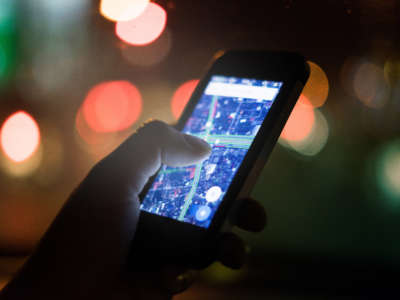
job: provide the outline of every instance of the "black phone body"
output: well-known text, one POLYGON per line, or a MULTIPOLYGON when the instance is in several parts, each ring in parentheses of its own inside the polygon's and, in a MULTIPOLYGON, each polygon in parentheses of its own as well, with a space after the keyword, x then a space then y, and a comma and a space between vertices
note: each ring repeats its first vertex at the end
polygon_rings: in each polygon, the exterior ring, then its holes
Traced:
POLYGON ((251 51, 227 51, 216 59, 193 93, 176 126, 178 130, 201 137, 212 145, 211 157, 203 163, 185 168, 175 168, 163 167, 148 183, 140 195, 141 203, 141 212, 136 238, 137 242, 146 244, 146 256, 152 257, 152 262, 166 259, 196 266, 201 266, 213 259, 215 242, 220 231, 234 213, 235 201, 238 197, 248 195, 274 146, 307 80, 309 73, 308 65, 302 56, 294 53, 286 52, 251 51))

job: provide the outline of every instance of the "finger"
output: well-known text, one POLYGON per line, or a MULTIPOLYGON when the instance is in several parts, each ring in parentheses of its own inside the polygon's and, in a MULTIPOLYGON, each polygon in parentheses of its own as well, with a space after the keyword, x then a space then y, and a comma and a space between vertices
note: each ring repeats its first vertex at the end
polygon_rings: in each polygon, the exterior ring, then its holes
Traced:
POLYGON ((234 220, 235 225, 245 230, 255 232, 259 232, 263 230, 266 226, 267 222, 267 216, 264 207, 260 203, 253 199, 249 198, 245 198, 240 200, 239 206, 237 210, 236 217, 234 220))
POLYGON ((196 137, 181 133, 168 125, 160 121, 151 121, 140 128, 136 133, 131 136, 118 148, 110 155, 108 159, 114 161, 114 165, 118 165, 122 168, 126 178, 128 178, 134 192, 139 193, 147 181, 159 168, 163 164, 171 166, 183 166, 197 163, 208 157, 211 151, 210 146, 204 141, 196 137))
POLYGON ((166 291, 171 294, 175 294, 180 293, 190 287, 195 280, 197 276, 197 272, 193 270, 189 270, 185 268, 178 266, 165 266, 161 271, 161 283, 163 287, 166 291))
POLYGON ((245 261, 246 253, 245 245, 241 238, 235 234, 230 232, 228 233, 224 233, 221 237, 218 244, 217 253, 217 259, 224 265, 233 269, 239 269, 243 265, 245 261))

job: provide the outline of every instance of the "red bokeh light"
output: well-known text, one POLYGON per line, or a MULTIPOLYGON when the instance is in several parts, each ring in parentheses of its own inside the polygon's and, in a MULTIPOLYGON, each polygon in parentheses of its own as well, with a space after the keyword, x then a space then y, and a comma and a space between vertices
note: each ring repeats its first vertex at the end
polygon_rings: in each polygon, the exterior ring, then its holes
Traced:
POLYGON ((137 17, 131 20, 127 21, 120 21, 116 23, 116 29, 115 27, 116 34, 121 40, 129 44, 134 45, 139 45, 139 46, 148 44, 156 40, 161 34, 164 30, 166 26, 167 15, 165 10, 157 4, 150 2, 147 6, 145 10, 137 17))
POLYGON ((7 118, 2 127, 0 132, 1 140, 1 147, 8 158, 15 162, 23 162, 33 155, 38 148, 40 141, 40 133, 39 128, 35 120, 27 113, 23 111, 18 111, 7 118))
POLYGON ((129 128, 140 116, 142 109, 142 99, 139 91, 134 85, 127 81, 111 81, 100 83, 90 90, 82 106, 82 111, 84 118, 91 129, 97 132, 109 132, 120 131, 129 128))
POLYGON ((183 111, 192 94, 196 87, 199 81, 198 79, 194 79, 184 83, 178 87, 173 96, 171 103, 171 107, 172 113, 175 119, 178 119, 183 111))
POLYGON ((312 131, 315 121, 315 117, 312 104, 310 102, 304 95, 301 95, 290 116, 282 132, 281 137, 282 138, 289 141, 300 141, 308 137, 308 136, 312 131))

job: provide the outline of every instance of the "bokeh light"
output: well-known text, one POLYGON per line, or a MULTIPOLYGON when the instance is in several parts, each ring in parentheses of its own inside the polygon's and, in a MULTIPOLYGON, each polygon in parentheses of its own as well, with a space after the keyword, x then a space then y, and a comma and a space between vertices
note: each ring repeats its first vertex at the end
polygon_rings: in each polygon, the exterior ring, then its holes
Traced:
POLYGON ((358 68, 355 73, 353 82, 354 90, 356 97, 365 105, 371 108, 380 108, 384 106, 388 100, 389 88, 388 84, 385 79, 383 68, 369 62, 363 62, 358 68))
POLYGON ((35 172, 34 181, 43 186, 47 186, 53 184, 62 177, 64 169, 65 145, 62 139, 62 135, 58 129, 50 124, 44 124, 41 121, 42 133, 41 146, 38 152, 40 151, 42 155, 42 159, 38 170, 35 172))
POLYGON ((301 95, 290 116, 281 134, 281 138, 288 141, 301 141, 309 136, 314 126, 315 118, 313 107, 307 98, 302 94, 301 95))
POLYGON ((142 110, 142 99, 139 90, 130 82, 120 80, 122 81, 110 81, 101 83, 92 88, 89 92, 82 106, 82 112, 85 119, 88 124, 94 131, 101 132, 109 132, 125 130, 138 120, 142 110))
POLYGON ((131 20, 137 17, 143 13, 149 3, 149 0, 101 0, 100 7, 100 13, 106 18, 112 21, 126 21, 131 20))
POLYGON ((38 148, 40 141, 40 133, 39 128, 35 120, 27 113, 23 111, 18 111, 7 118, 2 127, 0 132, 1 140, 1 147, 8 158, 15 162, 23 162, 33 155, 38 148))
POLYGON ((115 27, 116 34, 121 40, 129 44, 139 46, 146 45, 154 41, 161 35, 164 30, 166 26, 167 16, 166 11, 162 7, 157 4, 151 2, 147 6, 141 15, 131 20, 127 21, 120 21, 116 23, 116 29, 115 27))
POLYGON ((171 103, 171 107, 172 113, 175 119, 178 119, 182 113, 192 94, 196 87, 199 82, 199 80, 198 79, 194 79, 186 82, 180 85, 176 91, 174 92, 171 103))
POLYGON ((318 154, 325 146, 328 140, 329 134, 329 126, 327 121, 323 114, 317 109, 314 110, 315 117, 315 121, 312 130, 308 136, 302 140, 296 141, 297 140, 289 141, 291 140, 286 141, 281 139, 279 142, 284 146, 294 150, 299 153, 305 156, 313 156, 318 154))
POLYGON ((65 1, 43 0, 36 0, 31 3, 26 3, 27 6, 32 5, 34 10, 34 13, 40 15, 42 23, 43 22, 47 23, 53 27, 48 29, 55 31, 62 30, 63 27, 67 25, 71 26, 80 25, 80 22, 85 15, 87 15, 87 10, 90 5, 90 1, 84 0, 71 0, 65 1))
POLYGON ((18 178, 28 177, 36 175, 41 165, 43 158, 43 148, 41 143, 38 148, 29 158, 25 160, 20 162, 16 162, 10 159, 6 156, 2 156, 0 160, 0 164, 5 173, 14 177, 20 177, 18 178))
POLYGON ((156 64, 162 61, 169 53, 172 45, 172 41, 170 31, 165 30, 159 38, 154 42, 144 46, 138 47, 125 44, 121 45, 121 50, 122 54, 126 61, 133 65, 140 66, 148 66, 156 64))
POLYGON ((302 92, 305 97, 303 97, 298 101, 302 101, 302 99, 308 99, 311 104, 315 107, 319 107, 323 105, 326 101, 329 93, 329 84, 328 79, 325 73, 322 68, 315 63, 308 60, 308 64, 310 68, 310 75, 308 80, 302 92))
POLYGON ((18 9, 17 1, 11 0, 4 0, 0 2, 0 84, 6 84, 8 81, 14 74, 17 64, 17 43, 18 39, 17 28, 17 7, 18 9))
POLYGON ((239 270, 234 270, 227 267, 218 262, 215 262, 205 269, 202 273, 204 280, 211 282, 214 284, 224 284, 237 282, 245 276, 248 270, 244 267, 239 270))
POLYGON ((400 84, 400 58, 394 57, 395 58, 390 58, 385 62, 384 67, 384 74, 385 78, 389 84, 393 85, 392 86, 400 84))
POLYGON ((376 162, 376 173, 377 183, 383 194, 390 200, 393 205, 400 206, 400 140, 396 140, 383 146, 381 150, 378 155, 376 162))
POLYGON ((82 112, 82 108, 76 113, 75 124, 75 138, 78 145, 81 148, 87 153, 89 154, 89 160, 86 159, 86 167, 90 167, 94 163, 103 158, 119 145, 126 137, 129 133, 128 130, 116 132, 109 132, 105 133, 97 132, 90 128, 85 119, 82 112))

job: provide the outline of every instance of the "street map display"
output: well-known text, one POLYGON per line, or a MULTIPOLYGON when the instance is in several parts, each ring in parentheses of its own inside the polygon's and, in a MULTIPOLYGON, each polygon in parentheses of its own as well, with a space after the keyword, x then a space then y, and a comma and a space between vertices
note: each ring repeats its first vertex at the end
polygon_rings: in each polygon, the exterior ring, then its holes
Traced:
POLYGON ((164 166, 160 170, 142 202, 141 209, 148 212, 207 228, 210 224, 213 216, 222 200, 260 127, 279 91, 283 83, 270 81, 218 76, 212 76, 202 96, 184 127, 183 132, 201 138, 209 143, 212 148, 211 156, 206 160, 193 166, 175 168, 164 166))

